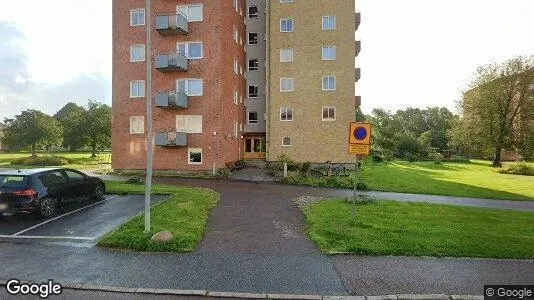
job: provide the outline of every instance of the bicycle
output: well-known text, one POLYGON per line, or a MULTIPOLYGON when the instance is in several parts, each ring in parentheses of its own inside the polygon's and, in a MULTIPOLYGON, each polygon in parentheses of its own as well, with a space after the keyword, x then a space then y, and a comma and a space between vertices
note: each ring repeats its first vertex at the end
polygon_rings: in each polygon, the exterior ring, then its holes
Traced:
POLYGON ((321 177, 342 176, 347 176, 347 171, 344 165, 342 164, 334 164, 333 165, 331 161, 327 161, 324 163, 329 165, 325 172, 319 169, 310 171, 312 176, 317 177, 321 177))

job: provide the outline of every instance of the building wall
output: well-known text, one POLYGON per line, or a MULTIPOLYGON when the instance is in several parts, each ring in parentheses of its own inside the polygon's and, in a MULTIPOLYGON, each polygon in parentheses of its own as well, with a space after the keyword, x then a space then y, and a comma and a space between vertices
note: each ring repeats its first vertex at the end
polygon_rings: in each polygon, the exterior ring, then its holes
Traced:
MULTIPOLYGON (((189 60, 189 67, 187 72, 162 73, 153 68, 153 94, 149 98, 153 105, 153 122, 154 133, 160 131, 176 131, 176 115, 203 115, 203 129, 201 134, 188 134, 188 147, 178 148, 154 148, 154 169, 161 170, 175 169, 186 170, 208 170, 214 167, 224 167, 225 162, 238 160, 241 153, 239 139, 234 137, 233 132, 234 121, 243 122, 244 108, 233 103, 233 89, 245 90, 245 77, 233 74, 233 65, 234 57, 238 59, 241 66, 245 68, 245 55, 243 47, 233 41, 233 29, 235 25, 244 37, 245 27, 242 16, 234 10, 232 1, 215 0, 154 0, 150 27, 152 31, 152 50, 149 55, 153 60, 155 55, 176 52, 178 41, 202 41, 204 54, 202 60, 189 60), (203 3, 203 22, 189 22, 189 35, 162 36, 155 31, 156 14, 174 12, 177 5, 194 4, 203 3), (176 90, 176 80, 185 78, 203 78, 203 97, 189 97, 189 107, 185 109, 163 109, 154 107, 154 96, 157 92, 176 90), (188 165, 188 148, 202 148, 203 156, 203 165, 188 165)), ((112 165, 114 169, 144 169, 146 165, 146 141, 147 135, 146 98, 130 99, 130 80, 146 80, 146 62, 130 63, 130 44, 145 44, 146 26, 130 27, 130 9, 144 8, 145 0, 113 0, 113 120, 112 137, 113 159, 112 165), (145 134, 129 134, 129 120, 130 116, 145 116, 145 134)), ((244 9, 245 1, 239 0, 239 6, 244 9)))
POLYGON ((343 0, 315 0, 313 1, 296 1, 292 3, 269 2, 269 59, 268 82, 269 87, 268 104, 268 160, 274 161, 282 154, 287 154, 291 159, 299 161, 324 162, 328 160, 343 163, 353 162, 354 158, 347 154, 347 143, 349 122, 354 120, 355 96, 355 15, 354 2, 343 0), (334 61, 322 61, 322 45, 336 45, 337 59, 334 61), (280 93, 280 77, 293 77, 295 81, 295 91, 280 93), (326 75, 336 75, 336 91, 322 91, 322 77, 326 75), (280 48, 293 48, 295 52, 294 63, 280 63, 280 48), (322 31, 322 16, 336 15, 336 30, 322 31), (336 106, 336 121, 322 121, 322 106, 336 106), (280 18, 294 18, 294 31, 290 33, 280 33, 280 18), (280 107, 293 107, 293 121, 287 122, 280 121, 280 107), (292 146, 283 148, 282 139, 287 136, 291 138, 292 146))
POLYGON ((258 124, 250 124, 246 123, 245 128, 245 133, 265 133, 266 129, 265 113, 266 113, 266 55, 266 4, 265 0, 247 0, 247 8, 250 6, 258 6, 258 18, 248 18, 248 9, 247 12, 247 43, 248 41, 248 33, 255 32, 259 34, 258 43, 254 45, 247 45, 247 90, 245 94, 247 96, 245 102, 247 117, 249 112, 258 112, 258 124), (248 85, 254 85, 258 86, 258 98, 248 99, 248 85), (248 71, 248 59, 258 59, 259 63, 259 67, 258 71, 248 71))

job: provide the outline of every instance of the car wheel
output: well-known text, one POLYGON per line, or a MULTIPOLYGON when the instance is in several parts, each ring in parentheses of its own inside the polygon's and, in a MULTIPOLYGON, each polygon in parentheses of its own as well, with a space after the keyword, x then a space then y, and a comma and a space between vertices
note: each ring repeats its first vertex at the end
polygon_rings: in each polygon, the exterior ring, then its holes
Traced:
POLYGON ((57 199, 53 198, 46 198, 41 200, 39 207, 39 211, 42 217, 48 217, 52 216, 55 212, 57 207, 57 199))
POLYGON ((104 191, 105 189, 103 184, 102 183, 98 183, 95 189, 94 193, 94 197, 97 199, 102 199, 104 195, 104 191))

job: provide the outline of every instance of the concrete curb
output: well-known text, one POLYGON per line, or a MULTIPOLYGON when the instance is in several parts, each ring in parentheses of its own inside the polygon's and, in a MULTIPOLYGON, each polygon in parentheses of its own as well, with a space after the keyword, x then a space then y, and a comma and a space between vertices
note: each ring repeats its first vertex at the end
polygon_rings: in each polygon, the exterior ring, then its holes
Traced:
MULTIPOLYGON (((371 296, 331 296, 309 295, 276 294, 262 293, 243 293, 221 292, 202 290, 189 290, 167 289, 116 287, 80 284, 62 284, 62 288, 73 290, 96 291, 136 294, 168 295, 189 296, 203 296, 208 298, 212 297, 242 299, 278 299, 301 300, 442 300, 483 300, 484 296, 474 295, 456 295, 434 294, 403 294, 393 295, 371 296)), ((0 286, 7 286, 7 280, 0 280, 0 286)), ((21 281, 27 283, 36 281, 21 281)))

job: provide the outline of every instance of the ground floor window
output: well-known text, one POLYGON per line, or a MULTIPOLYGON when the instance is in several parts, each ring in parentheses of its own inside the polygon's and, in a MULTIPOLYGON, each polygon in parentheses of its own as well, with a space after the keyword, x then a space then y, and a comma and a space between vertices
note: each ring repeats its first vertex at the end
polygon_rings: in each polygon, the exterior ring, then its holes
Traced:
POLYGON ((282 140, 282 146, 288 147, 291 146, 291 138, 289 137, 284 137, 282 140))
POLYGON ((202 149, 200 148, 191 148, 189 149, 188 150, 188 154, 189 164, 202 164, 202 149))

